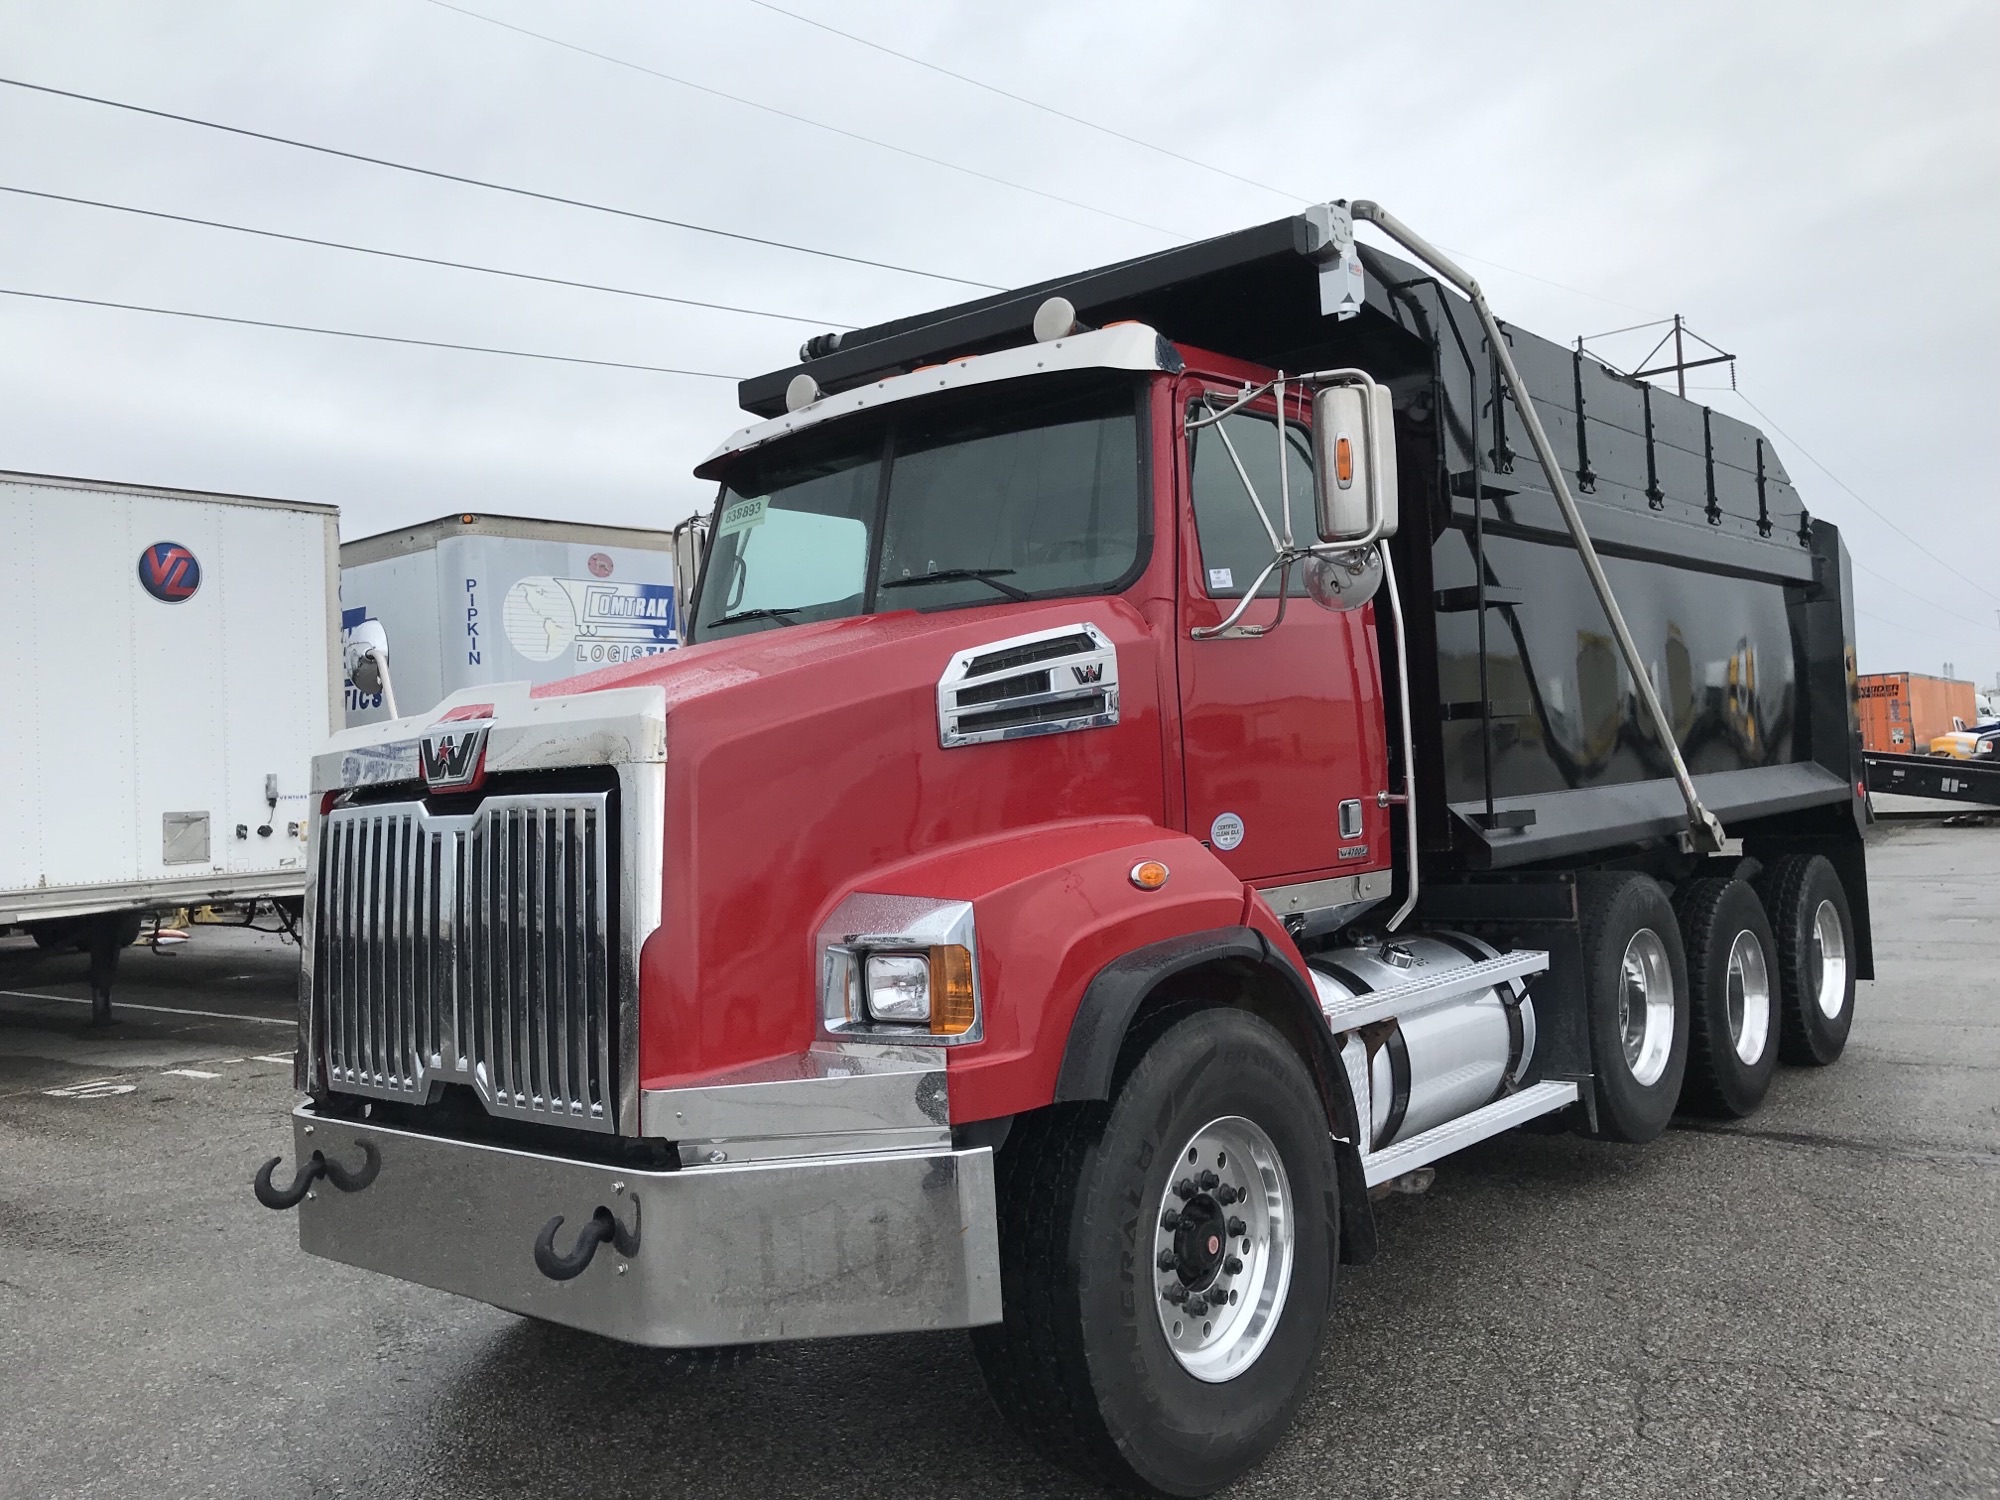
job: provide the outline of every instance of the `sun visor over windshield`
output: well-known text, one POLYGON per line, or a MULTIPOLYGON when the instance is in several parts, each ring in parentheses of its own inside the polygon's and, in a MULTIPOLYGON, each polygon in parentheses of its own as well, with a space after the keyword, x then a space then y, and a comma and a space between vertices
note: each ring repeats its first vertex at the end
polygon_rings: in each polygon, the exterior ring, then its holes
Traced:
POLYGON ((1179 372, 1183 364, 1173 346, 1147 325, 1130 323, 944 362, 822 397, 787 414, 745 427, 731 436, 694 471, 698 478, 714 478, 732 456, 834 418, 945 390, 1024 378, 1040 373, 1094 369, 1179 372))

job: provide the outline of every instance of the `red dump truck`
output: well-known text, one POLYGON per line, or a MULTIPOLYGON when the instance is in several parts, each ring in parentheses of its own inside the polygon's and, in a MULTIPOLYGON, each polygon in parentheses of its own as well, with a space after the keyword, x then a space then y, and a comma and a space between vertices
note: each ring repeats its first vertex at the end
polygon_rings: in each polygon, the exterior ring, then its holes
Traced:
POLYGON ((1836 530, 1810 517, 1759 433, 1494 319, 1470 277, 1376 205, 1334 203, 1218 239, 806 345, 799 364, 743 383, 747 425, 697 470, 720 485, 687 647, 560 684, 470 689, 425 716, 348 730, 318 760, 292 1166, 265 1165, 258 1198, 298 1214, 304 1250, 617 1339, 679 1348, 963 1326, 1001 1411, 1044 1452, 1113 1484, 1189 1496, 1227 1484, 1281 1437, 1312 1377, 1339 1265, 1374 1254, 1373 1193, 1462 1148, 1528 1122, 1643 1143, 1680 1108, 1742 1116, 1759 1106, 1778 1062, 1832 1063, 1871 963, 1848 563, 1836 530), (1356 247, 1368 223, 1413 259, 1356 247))

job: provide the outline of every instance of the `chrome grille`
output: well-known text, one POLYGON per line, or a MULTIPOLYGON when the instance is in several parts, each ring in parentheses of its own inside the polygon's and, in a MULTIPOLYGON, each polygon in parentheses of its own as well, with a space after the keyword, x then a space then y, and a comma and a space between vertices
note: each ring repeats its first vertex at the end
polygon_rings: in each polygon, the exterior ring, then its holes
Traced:
POLYGON ((342 1092, 424 1101, 438 1082, 469 1082, 490 1112, 588 1129, 615 1129, 612 912, 615 899, 608 792, 490 796, 471 814, 436 816, 414 802, 336 808, 324 822, 315 904, 314 1000, 332 1087, 342 1092))

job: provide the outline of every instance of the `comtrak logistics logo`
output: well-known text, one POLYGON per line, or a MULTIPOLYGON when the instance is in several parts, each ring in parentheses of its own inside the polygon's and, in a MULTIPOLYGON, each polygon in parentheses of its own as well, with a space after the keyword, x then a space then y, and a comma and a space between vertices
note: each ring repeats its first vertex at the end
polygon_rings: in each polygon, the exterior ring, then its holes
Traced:
POLYGON ((151 545, 142 552, 138 564, 138 576, 142 586, 154 598, 166 603, 180 603, 192 598, 199 589, 201 581, 200 565, 192 552, 180 543, 162 541, 151 545))

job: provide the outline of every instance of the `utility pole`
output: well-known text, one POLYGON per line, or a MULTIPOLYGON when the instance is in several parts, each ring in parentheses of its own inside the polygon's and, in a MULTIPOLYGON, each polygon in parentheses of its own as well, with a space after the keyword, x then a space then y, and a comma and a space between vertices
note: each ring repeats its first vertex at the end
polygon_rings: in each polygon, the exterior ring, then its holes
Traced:
MULTIPOLYGON (((1589 352, 1584 348, 1591 340, 1658 327, 1668 330, 1630 373, 1630 379, 1645 379, 1670 373, 1676 374, 1677 394, 1684 398, 1687 394, 1686 374, 1691 369, 1725 363, 1734 364, 1735 356, 1719 348, 1687 327, 1684 316, 1676 314, 1669 320, 1663 320, 1581 337, 1577 342, 1579 352, 1589 352), (1690 360, 1687 356, 1686 342, 1689 338, 1710 353, 1690 360), (1671 363, 1652 364, 1670 342, 1674 348, 1671 363)), ((1593 357, 1616 371, 1617 366, 1593 352, 1593 357)))

